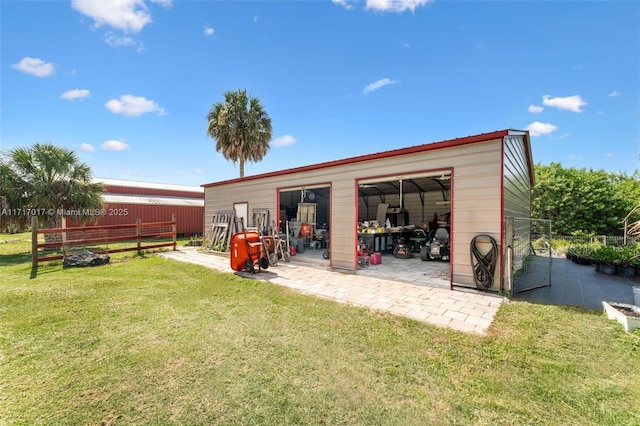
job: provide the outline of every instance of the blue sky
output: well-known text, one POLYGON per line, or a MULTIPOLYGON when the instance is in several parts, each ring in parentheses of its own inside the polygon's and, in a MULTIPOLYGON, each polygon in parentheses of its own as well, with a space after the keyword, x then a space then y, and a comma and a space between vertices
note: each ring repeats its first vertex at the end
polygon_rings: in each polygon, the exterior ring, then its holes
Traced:
POLYGON ((272 120, 274 140, 263 162, 246 164, 247 175, 510 128, 531 130, 534 162, 630 173, 639 168, 640 148, 640 1, 427 1, 423 0, 231 1, 133 0, 14 1, 0 0, 1 52, 0 85, 0 151, 44 141, 71 148, 92 168, 95 177, 195 185, 238 177, 240 169, 215 151, 215 141, 206 136, 206 116, 212 104, 222 100, 224 92, 243 88, 260 99, 272 120))

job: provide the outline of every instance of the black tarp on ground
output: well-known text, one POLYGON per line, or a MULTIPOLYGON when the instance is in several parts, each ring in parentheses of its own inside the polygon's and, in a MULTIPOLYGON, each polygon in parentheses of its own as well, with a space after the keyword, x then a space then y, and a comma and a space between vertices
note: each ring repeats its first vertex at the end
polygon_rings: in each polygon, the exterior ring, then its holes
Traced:
POLYGON ((109 256, 105 254, 100 255, 89 251, 85 249, 81 253, 65 256, 63 259, 63 267, 77 267, 96 266, 106 264, 108 264, 110 260, 109 256))

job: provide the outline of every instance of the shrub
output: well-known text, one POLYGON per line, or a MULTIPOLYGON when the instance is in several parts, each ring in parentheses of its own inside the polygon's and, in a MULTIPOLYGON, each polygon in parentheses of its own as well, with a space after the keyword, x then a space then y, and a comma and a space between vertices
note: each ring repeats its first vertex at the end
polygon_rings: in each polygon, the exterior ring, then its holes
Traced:
POLYGON ((593 253, 602 246, 598 243, 589 243, 587 244, 575 244, 568 247, 566 253, 567 257, 577 263, 582 264, 588 264, 593 263, 594 258, 593 253))
POLYGON ((621 260, 621 251, 616 248, 612 246, 602 246, 592 252, 592 259, 596 262, 604 264, 618 264, 621 260))

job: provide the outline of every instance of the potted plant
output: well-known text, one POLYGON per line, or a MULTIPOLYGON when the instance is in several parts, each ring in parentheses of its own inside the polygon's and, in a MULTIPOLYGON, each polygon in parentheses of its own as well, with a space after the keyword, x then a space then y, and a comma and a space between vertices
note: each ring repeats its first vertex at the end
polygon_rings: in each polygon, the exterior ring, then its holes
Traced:
POLYGON ((619 257, 616 261, 617 267, 617 273, 618 275, 630 278, 634 277, 637 263, 638 263, 638 255, 636 246, 628 246, 623 247, 619 252, 619 257))
POLYGON ((620 255, 618 250, 614 247, 610 246, 602 246, 592 251, 591 256, 594 262, 598 265, 597 270, 600 272, 610 275, 616 275, 617 265, 620 255))
POLYGON ((566 256, 574 262, 581 265, 588 265, 593 263, 592 257, 593 247, 588 244, 578 244, 570 246, 568 249, 566 256))

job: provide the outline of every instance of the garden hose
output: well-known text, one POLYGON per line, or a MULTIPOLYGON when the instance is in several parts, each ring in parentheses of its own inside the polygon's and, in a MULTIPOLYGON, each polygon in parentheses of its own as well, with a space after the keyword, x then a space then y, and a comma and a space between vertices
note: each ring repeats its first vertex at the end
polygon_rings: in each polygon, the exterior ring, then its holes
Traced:
POLYGON ((494 238, 488 235, 481 234, 474 237, 471 241, 470 247, 471 257, 471 264, 473 269, 474 281, 477 288, 481 290, 487 290, 493 286, 493 277, 498 256, 498 248, 497 243, 494 238), (477 244, 481 242, 487 242, 491 243, 491 249, 485 254, 481 254, 477 244))

